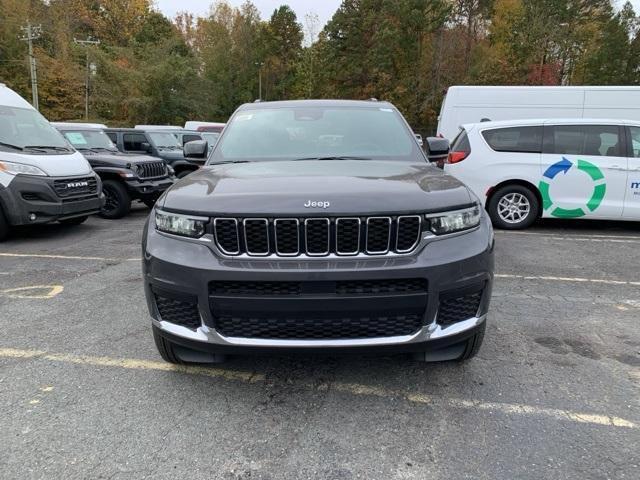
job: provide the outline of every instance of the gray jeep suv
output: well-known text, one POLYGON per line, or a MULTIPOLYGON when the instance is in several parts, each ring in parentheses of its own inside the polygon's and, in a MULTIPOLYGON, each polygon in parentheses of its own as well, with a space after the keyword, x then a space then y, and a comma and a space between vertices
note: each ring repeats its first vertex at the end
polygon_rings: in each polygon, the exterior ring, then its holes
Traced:
MULTIPOLYGON (((157 202, 145 228, 143 240, 144 285, 156 345, 162 357, 169 362, 216 362, 229 353, 308 351, 337 352, 353 351, 412 352, 421 360, 465 360, 475 355, 482 343, 493 278, 493 235, 490 222, 475 196, 463 184, 428 163, 447 155, 449 142, 432 138, 425 141, 429 157, 420 147, 407 123, 391 103, 372 101, 315 101, 260 102, 244 105, 235 112, 204 167, 173 185, 157 202)), ((185 144, 186 157, 205 158, 208 147, 204 140, 185 144)))

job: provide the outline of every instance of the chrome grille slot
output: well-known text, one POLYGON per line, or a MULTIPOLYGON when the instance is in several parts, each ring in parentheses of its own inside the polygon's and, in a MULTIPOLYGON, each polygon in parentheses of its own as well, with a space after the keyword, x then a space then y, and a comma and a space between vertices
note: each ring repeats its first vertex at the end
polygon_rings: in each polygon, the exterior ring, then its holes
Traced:
POLYGON ((367 221, 366 252, 373 255, 384 254, 388 252, 390 248, 391 228, 391 217, 369 217, 367 221))
POLYGON ((305 229, 306 251, 307 255, 312 256, 323 256, 330 253, 330 222, 328 218, 312 218, 305 220, 305 229))
POLYGON ((339 255, 355 255, 359 253, 360 249, 360 238, 361 222, 359 218, 339 218, 335 220, 336 236, 336 253, 339 255))
POLYGON ((238 230, 238 223, 237 219, 231 218, 216 218, 214 221, 214 231, 216 242, 221 250, 228 255, 236 255, 240 253, 239 237, 238 230))
POLYGON ((400 253, 404 253, 413 250, 419 241, 421 232, 421 217, 417 215, 413 216, 400 216, 397 220, 397 226, 395 250, 400 253))
POLYGON ((299 219, 277 219, 274 221, 275 239, 275 250, 277 255, 284 256, 294 256, 298 255, 300 251, 299 230, 299 219))
POLYGON ((243 223, 244 231, 245 245, 247 254, 257 256, 266 256, 270 254, 269 229, 269 223, 267 219, 245 219, 243 223))

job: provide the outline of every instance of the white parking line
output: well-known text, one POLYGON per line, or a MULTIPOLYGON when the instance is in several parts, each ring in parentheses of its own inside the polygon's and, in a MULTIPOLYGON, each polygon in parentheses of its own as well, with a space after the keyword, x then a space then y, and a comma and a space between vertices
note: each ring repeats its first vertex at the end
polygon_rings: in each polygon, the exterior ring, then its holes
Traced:
MULTIPOLYGON (((639 427, 636 423, 614 415, 589 413, 519 404, 452 398, 446 398, 420 393, 354 383, 334 382, 321 384, 303 383, 304 388, 311 390, 342 392, 356 396, 369 396, 385 398, 402 398, 411 403, 424 405, 426 404, 443 405, 453 408, 478 411, 497 412, 508 415, 522 415, 544 417, 551 419, 591 425, 635 429, 639 427)), ((88 356, 50 353, 43 351, 6 348, 0 348, 0 358, 27 359, 35 359, 59 363, 79 364, 89 366, 106 367, 137 370, 162 371, 204 376, 247 383, 266 382, 266 375, 212 367, 176 365, 150 360, 88 356)))
POLYGON ((528 280, 537 280, 557 282, 596 283, 594 284, 616 285, 621 285, 640 286, 640 281, 630 281, 606 279, 583 278, 579 277, 568 277, 546 276, 532 276, 509 274, 495 274, 495 278, 528 280))
POLYGON ((500 236, 524 236, 545 237, 553 240, 566 241, 599 242, 626 243, 640 243, 640 236, 610 235, 603 235, 597 234, 593 235, 583 234, 560 234, 544 232, 532 232, 510 231, 497 230, 495 233, 500 236))

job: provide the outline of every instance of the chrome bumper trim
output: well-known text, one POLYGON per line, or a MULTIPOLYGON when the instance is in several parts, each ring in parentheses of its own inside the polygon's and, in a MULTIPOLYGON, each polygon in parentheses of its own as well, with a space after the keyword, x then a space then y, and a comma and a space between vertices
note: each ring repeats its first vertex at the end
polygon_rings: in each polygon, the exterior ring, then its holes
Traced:
POLYGON ((280 348, 329 348, 398 345, 417 343, 444 338, 453 335, 458 334, 475 327, 486 320, 486 315, 465 320, 444 328, 434 322, 425 326, 414 335, 363 339, 333 340, 288 340, 223 337, 214 330, 204 325, 194 331, 184 327, 164 321, 159 321, 152 318, 153 325, 168 333, 194 341, 218 345, 235 346, 280 348))

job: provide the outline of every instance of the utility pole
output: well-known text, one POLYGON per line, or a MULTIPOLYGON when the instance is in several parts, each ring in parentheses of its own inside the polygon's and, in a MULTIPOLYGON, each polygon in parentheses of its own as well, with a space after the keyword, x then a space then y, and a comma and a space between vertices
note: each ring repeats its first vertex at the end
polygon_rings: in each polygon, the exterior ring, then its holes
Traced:
POLYGON ((262 101, 262 67, 264 66, 264 62, 255 62, 255 65, 258 66, 259 74, 259 94, 258 99, 262 101))
POLYGON ((91 72, 89 60, 89 46, 95 45, 99 45, 100 41, 96 39, 92 40, 89 35, 86 40, 78 40, 74 38, 74 43, 82 46, 85 48, 86 56, 86 67, 85 90, 85 120, 89 120, 89 106, 90 84, 90 76, 91 72))
POLYGON ((28 21, 26 27, 20 27, 24 34, 19 40, 27 41, 28 45, 28 51, 30 70, 32 93, 32 104, 37 111, 39 108, 37 76, 36 60, 33 51, 33 40, 40 38, 42 30, 40 25, 34 26, 28 21))

